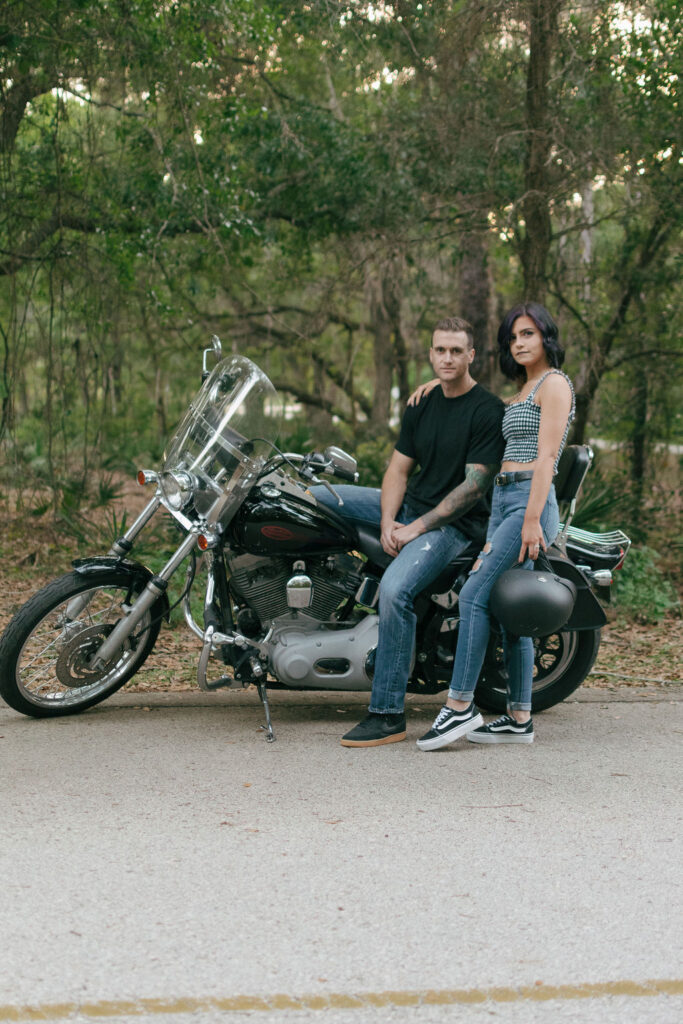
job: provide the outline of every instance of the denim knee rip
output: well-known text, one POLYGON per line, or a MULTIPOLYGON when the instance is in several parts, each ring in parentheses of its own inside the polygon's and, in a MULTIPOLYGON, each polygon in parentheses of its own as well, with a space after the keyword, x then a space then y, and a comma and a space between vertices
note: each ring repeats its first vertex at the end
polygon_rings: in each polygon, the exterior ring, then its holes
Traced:
POLYGON ((492 549, 491 543, 487 542, 482 550, 479 554, 469 574, 472 575, 478 572, 483 562, 483 558, 491 553, 492 549))

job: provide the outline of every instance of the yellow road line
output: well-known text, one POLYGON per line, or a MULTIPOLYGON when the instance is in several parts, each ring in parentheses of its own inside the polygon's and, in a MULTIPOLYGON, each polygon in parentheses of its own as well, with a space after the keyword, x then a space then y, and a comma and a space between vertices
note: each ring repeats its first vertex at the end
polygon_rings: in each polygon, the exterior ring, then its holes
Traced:
POLYGON ((225 997, 113 1000, 84 1003, 69 1002, 22 1006, 0 1005, 0 1022, 54 1021, 76 1015, 90 1019, 94 1019, 203 1012, 364 1009, 375 1007, 407 1007, 460 1005, 489 1002, 496 1003, 601 998, 611 996, 648 997, 663 995, 683 995, 683 980, 654 979, 642 982, 628 980, 570 985, 548 985, 539 982, 531 986, 458 989, 368 992, 352 994, 338 993, 304 994, 297 996, 278 994, 267 996, 240 995, 225 997))

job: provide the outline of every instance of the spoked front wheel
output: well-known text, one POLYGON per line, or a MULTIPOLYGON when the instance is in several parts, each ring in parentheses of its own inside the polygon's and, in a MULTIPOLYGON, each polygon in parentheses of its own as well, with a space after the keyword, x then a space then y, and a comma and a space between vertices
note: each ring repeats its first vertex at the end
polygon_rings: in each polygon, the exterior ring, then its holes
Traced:
POLYGON ((106 664, 94 666, 92 657, 144 587, 144 580, 114 566, 84 574, 72 572, 50 583, 25 604, 10 623, 0 641, 0 695, 14 710, 36 717, 48 717, 77 713, 103 700, 116 691, 137 672, 153 648, 159 632, 164 609, 161 602, 155 603, 136 626, 134 632, 106 664))

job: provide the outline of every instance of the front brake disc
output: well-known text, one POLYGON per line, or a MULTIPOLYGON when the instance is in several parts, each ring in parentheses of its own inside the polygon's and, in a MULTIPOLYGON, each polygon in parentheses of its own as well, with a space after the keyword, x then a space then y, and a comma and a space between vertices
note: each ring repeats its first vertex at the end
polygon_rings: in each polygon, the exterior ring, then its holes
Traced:
POLYGON ((79 688, 97 682, 111 671, 130 647, 128 640, 107 663, 96 668, 90 664, 92 657, 114 628, 114 624, 102 624, 84 628, 65 643, 57 660, 55 669, 59 682, 64 686, 70 688, 79 688))

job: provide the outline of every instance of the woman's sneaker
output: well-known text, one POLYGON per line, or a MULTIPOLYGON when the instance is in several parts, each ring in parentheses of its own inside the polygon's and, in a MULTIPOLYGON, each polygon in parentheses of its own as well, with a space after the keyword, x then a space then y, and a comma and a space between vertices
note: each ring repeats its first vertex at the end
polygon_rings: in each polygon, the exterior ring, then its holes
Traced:
POLYGON ((465 711, 455 711, 447 706, 443 706, 431 728, 426 734, 416 741, 419 749, 427 751, 438 749, 453 742, 483 724, 482 716, 472 702, 465 711))
POLYGON ((534 728, 532 719, 525 723, 519 723, 509 715, 505 714, 491 723, 468 733, 467 738, 470 742, 483 743, 532 743, 534 739, 534 728))

